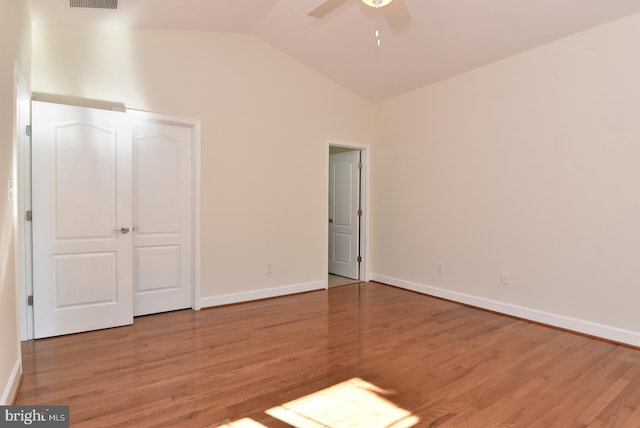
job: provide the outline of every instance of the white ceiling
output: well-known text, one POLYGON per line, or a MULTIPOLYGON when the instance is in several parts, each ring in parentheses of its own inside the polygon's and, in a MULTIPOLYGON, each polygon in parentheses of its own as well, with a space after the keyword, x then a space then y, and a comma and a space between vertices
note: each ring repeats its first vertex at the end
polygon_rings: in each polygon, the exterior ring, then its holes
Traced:
POLYGON ((628 15, 640 12, 640 0, 403 0, 412 17, 411 25, 401 30, 392 31, 384 18, 384 8, 377 10, 367 7, 358 0, 351 0, 321 20, 306 15, 324 0, 119 0, 118 10, 70 9, 68 0, 28 0, 34 24, 112 26, 143 28, 251 33, 369 100, 378 101, 495 61, 585 29, 628 15), (382 46, 376 47, 375 29, 381 29, 382 46))

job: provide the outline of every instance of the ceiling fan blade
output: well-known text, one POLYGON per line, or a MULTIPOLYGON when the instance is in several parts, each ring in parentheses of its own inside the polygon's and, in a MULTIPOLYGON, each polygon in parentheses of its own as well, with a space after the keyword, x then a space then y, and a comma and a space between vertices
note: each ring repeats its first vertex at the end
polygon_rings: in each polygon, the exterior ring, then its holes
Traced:
POLYGON ((350 0, 327 0, 317 8, 311 11, 308 15, 315 18, 321 18, 327 15, 345 3, 350 0))
POLYGON ((390 25, 391 29, 397 30, 405 28, 411 23, 411 17, 409 12, 405 4, 404 0, 394 0, 388 5, 384 8, 385 16, 390 25))

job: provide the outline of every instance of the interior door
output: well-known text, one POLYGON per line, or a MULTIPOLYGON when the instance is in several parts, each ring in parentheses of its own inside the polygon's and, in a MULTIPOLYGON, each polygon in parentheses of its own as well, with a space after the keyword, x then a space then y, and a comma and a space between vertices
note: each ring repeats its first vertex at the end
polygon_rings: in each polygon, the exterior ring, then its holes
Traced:
POLYGON ((329 195, 329 273, 359 280, 359 265, 358 261, 359 249, 359 217, 358 212, 360 208, 360 150, 351 150, 338 153, 330 154, 329 195))
POLYGON ((139 115, 132 121, 134 153, 134 262, 134 316, 192 307, 192 280, 191 227, 192 209, 191 156, 192 128, 155 120, 139 115))
POLYGON ((32 102, 32 170, 34 329, 36 339, 45 337, 131 324, 133 320, 132 259, 132 219, 131 134, 125 113, 39 102, 32 102))

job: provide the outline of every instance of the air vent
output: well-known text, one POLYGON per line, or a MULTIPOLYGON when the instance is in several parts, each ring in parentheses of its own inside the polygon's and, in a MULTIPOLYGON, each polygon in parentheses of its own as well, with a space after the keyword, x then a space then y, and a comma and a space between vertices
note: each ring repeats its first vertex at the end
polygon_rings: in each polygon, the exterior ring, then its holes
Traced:
POLYGON ((118 4, 118 0, 70 0, 70 7, 90 8, 113 9, 117 9, 118 4))

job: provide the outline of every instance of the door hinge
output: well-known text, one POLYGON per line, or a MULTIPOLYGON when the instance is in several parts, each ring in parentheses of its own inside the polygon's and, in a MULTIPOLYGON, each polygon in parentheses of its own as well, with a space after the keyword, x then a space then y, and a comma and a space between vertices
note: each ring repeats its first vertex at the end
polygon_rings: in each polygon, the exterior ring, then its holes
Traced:
POLYGON ((26 221, 32 221, 32 211, 30 210, 28 211, 26 211, 25 216, 26 221))
POLYGON ((31 137, 32 134, 32 130, 31 125, 26 125, 26 129, 25 131, 27 136, 31 137))
POLYGON ((27 302, 28 306, 33 306, 33 295, 29 295, 27 298, 27 302))
POLYGON ((357 257, 357 262, 360 263, 363 261, 362 257, 360 256, 357 257))
POLYGON ((361 217, 363 214, 363 210, 361 209, 359 209, 357 213, 357 215, 361 217))
POLYGON ((358 164, 358 169, 362 169, 363 168, 363 164, 364 163, 360 162, 358 164))

